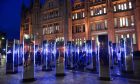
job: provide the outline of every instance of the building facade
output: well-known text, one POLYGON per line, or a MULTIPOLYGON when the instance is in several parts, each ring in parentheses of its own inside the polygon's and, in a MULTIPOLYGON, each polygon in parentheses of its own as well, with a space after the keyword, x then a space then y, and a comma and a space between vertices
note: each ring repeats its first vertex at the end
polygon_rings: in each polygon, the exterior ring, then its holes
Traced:
POLYGON ((39 0, 33 0, 35 1, 30 1, 32 2, 31 7, 27 9, 23 6, 22 18, 21 27, 21 32, 20 37, 22 42, 23 36, 27 37, 27 35, 33 36, 34 35, 37 39, 38 43, 42 41, 42 40, 46 40, 67 41, 74 41, 79 45, 86 41, 86 40, 90 40, 90 39, 98 41, 98 36, 101 35, 108 35, 109 40, 113 42, 114 43, 119 43, 120 38, 132 37, 134 48, 134 50, 140 50, 140 21, 140 0, 46 0, 45 4, 42 6, 40 5, 39 0))

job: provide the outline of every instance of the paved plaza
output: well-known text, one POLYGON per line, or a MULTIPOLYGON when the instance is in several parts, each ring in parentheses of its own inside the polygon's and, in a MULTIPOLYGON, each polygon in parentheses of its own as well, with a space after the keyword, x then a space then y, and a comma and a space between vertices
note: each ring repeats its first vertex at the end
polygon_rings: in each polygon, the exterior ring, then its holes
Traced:
POLYGON ((85 72, 75 71, 76 72, 69 70, 70 71, 66 71, 66 76, 62 77, 56 77, 55 75, 55 71, 47 72, 43 72, 41 71, 41 67, 36 68, 36 77, 35 75, 36 81, 32 82, 28 82, 24 83, 22 81, 22 67, 19 67, 19 73, 17 74, 10 74, 6 75, 5 73, 5 69, 6 68, 2 67, 0 69, 0 84, 140 84, 140 80, 132 79, 125 78, 121 77, 112 77, 115 78, 111 81, 104 81, 98 80, 98 74, 93 73, 89 72, 85 72))

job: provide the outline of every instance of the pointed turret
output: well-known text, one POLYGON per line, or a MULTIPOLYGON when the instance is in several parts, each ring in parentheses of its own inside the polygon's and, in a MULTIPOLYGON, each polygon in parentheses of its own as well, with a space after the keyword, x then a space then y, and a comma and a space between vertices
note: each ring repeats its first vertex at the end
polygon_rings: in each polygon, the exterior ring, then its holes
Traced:
POLYGON ((24 0, 22 2, 22 8, 21 6, 23 12, 24 11, 26 10, 26 7, 24 3, 24 0))
POLYGON ((40 3, 40 0, 35 0, 35 3, 40 3))
POLYGON ((34 8, 33 7, 34 1, 32 0, 30 0, 30 9, 34 8))
POLYGON ((40 9, 40 0, 34 0, 33 4, 33 8, 39 7, 40 9))
POLYGON ((25 12, 27 9, 24 3, 24 0, 22 1, 21 10, 21 16, 24 16, 25 12))

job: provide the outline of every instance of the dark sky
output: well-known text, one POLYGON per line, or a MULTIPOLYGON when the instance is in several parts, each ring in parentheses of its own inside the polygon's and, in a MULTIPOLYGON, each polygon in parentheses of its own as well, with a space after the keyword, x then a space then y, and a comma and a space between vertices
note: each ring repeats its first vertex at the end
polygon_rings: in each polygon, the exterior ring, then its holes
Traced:
MULTIPOLYGON (((7 37, 8 39, 12 39, 14 38, 19 39, 20 31, 19 33, 20 29, 20 23, 21 15, 20 17, 21 13, 21 7, 23 0, 0 0, 0 31, 5 32, 7 33, 7 37)), ((30 0, 24 0, 24 3, 28 8, 30 4, 30 0)))
POLYGON ((12 39, 15 38, 19 38, 20 21, 21 4, 22 1, 20 0, 0 0, 0 31, 6 32, 8 37, 8 38, 12 39))

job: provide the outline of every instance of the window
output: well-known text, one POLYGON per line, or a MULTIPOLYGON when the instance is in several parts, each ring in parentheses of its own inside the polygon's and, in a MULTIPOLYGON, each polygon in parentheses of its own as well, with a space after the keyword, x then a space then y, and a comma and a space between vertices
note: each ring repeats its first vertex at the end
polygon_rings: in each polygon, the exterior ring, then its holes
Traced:
POLYGON ((123 27, 134 26, 134 15, 130 16, 122 17, 118 18, 114 18, 114 27, 118 27, 118 24, 117 19, 119 19, 120 24, 119 22, 120 27, 123 27))
POLYGON ((106 8, 104 8, 104 15, 106 12, 106 8))
POLYGON ((64 41, 64 37, 57 37, 56 39, 57 43, 59 41, 64 41))
POLYGON ((130 26, 128 24, 128 18, 124 18, 126 19, 125 23, 126 21, 126 26, 130 26))
POLYGON ((81 46, 82 44, 82 40, 80 39, 79 45, 81 46))
POLYGON ((72 31, 73 29, 73 33, 78 33, 85 32, 85 25, 83 24, 84 25, 79 25, 73 26, 72 31), (74 31, 75 28, 76 31, 74 31))
POLYGON ((124 2, 126 3, 115 4, 114 7, 114 12, 116 12, 119 11, 117 12, 127 10, 129 9, 132 9, 132 2, 124 2))
POLYGON ((129 2, 129 9, 132 9, 132 2, 129 2))
POLYGON ((121 35, 121 38, 124 38, 124 35, 121 35))
POLYGON ((96 7, 98 8, 91 9, 90 13, 91 11, 91 16, 93 16, 105 14, 107 13, 106 8, 107 7, 96 7))
POLYGON ((121 5, 119 3, 118 8, 120 11, 121 9, 121 5))
POLYGON ((84 36, 84 43, 86 43, 86 38, 84 36))
POLYGON ((120 27, 129 26, 128 21, 128 17, 121 17, 120 20, 120 27))
POLYGON ((45 34, 46 30, 47 29, 43 28, 43 36, 45 34))
POLYGON ((124 10, 124 6, 125 5, 121 4, 121 10, 124 10))
POLYGON ((126 11, 127 7, 126 2, 124 5, 124 8, 126 11))
POLYGON ((92 40, 95 40, 94 36, 93 38, 92 36, 92 40))
POLYGON ((134 33, 132 37, 133 37, 133 44, 136 44, 136 35, 134 33))
POLYGON ((95 30, 94 25, 93 23, 90 23, 90 27, 91 31, 94 31, 95 30))
POLYGON ((85 17, 85 13, 83 11, 83 17, 82 15, 83 19, 85 17))
POLYGON ((82 32, 85 32, 85 25, 83 25, 83 28, 82 32))
POLYGON ((74 20, 75 19, 73 14, 72 19, 74 20))
POLYGON ((117 27, 117 18, 114 18, 114 26, 117 27))
POLYGON ((123 25, 122 22, 123 22, 121 17, 120 19, 120 27, 124 26, 123 25))
POLYGON ((107 29, 107 20, 105 20, 105 29, 107 29))
POLYGON ((60 29, 60 27, 58 23, 55 23, 54 26, 54 33, 59 33, 60 29))
POLYGON ((92 9, 91 12, 91 16, 95 15, 92 13, 94 13, 92 9))
POLYGON ((74 20, 77 19, 81 19, 85 17, 85 13, 83 12, 77 12, 76 14, 75 12, 72 16, 73 21, 74 20))
POLYGON ((131 26, 132 26, 136 25, 134 23, 134 16, 132 14, 131 19, 131 26))
POLYGON ((125 17, 121 18, 123 19, 122 23, 124 27, 125 25, 125 17))
POLYGON ((102 14, 102 10, 99 10, 99 14, 102 14))
POLYGON ((77 19, 77 12, 75 15, 75 19, 77 19))
POLYGON ((105 21, 100 21, 95 23, 96 30, 103 30, 107 29, 107 20, 103 20, 105 21))
POLYGON ((127 34, 127 38, 131 37, 129 36, 131 35, 127 34))
POLYGON ((82 43, 82 39, 81 38, 77 38, 76 40, 75 38, 76 44, 76 45, 80 45, 81 47, 82 43))
POLYGON ((116 6, 114 6, 114 10, 116 13, 116 6))

